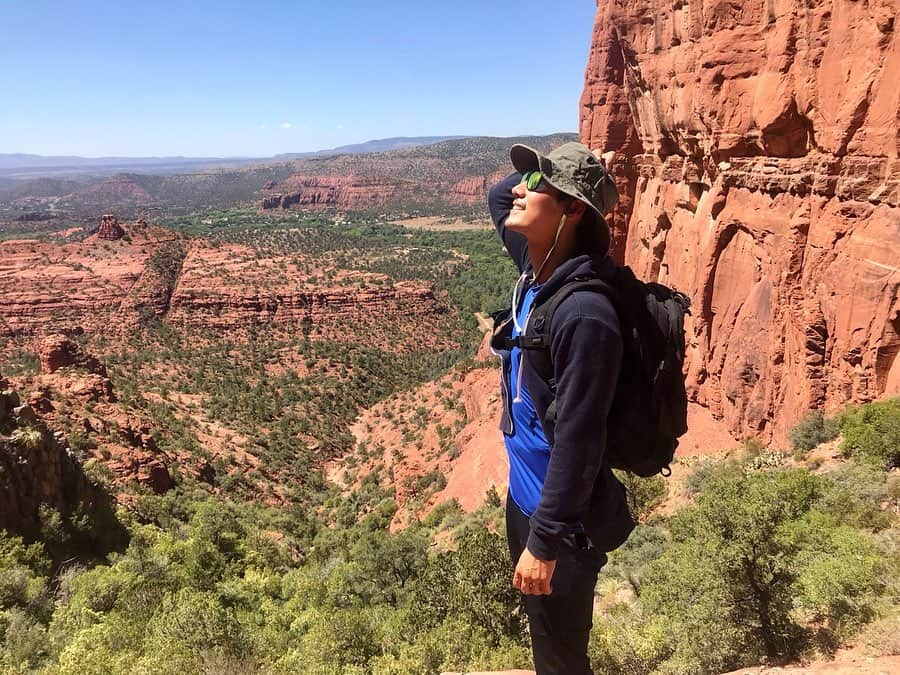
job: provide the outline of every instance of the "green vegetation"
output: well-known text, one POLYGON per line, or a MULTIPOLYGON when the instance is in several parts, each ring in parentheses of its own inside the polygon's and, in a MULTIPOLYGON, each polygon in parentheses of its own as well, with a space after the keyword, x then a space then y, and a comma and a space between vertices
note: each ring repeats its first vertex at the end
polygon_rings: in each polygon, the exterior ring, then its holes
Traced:
POLYGON ((848 462, 821 474, 779 466, 778 462, 759 461, 770 453, 745 452, 743 459, 700 463, 687 483, 697 502, 665 520, 657 518, 639 526, 627 543, 612 554, 600 587, 610 589, 610 601, 593 629, 592 652, 595 670, 607 673, 718 673, 762 663, 776 664, 814 653, 829 653, 858 634, 877 653, 896 653, 896 643, 888 629, 898 621, 897 602, 900 597, 900 529, 897 514, 900 503, 900 478, 883 470, 883 463, 869 464, 868 456, 883 457, 880 449, 891 442, 890 403, 873 403, 842 414, 840 424, 877 450, 858 454, 862 463, 848 462), (621 589, 629 590, 631 599, 621 600, 621 589))
POLYGON ((0 357, 0 374, 8 376, 32 376, 37 374, 40 369, 39 357, 32 351, 21 346, 16 346, 7 350, 0 357))
POLYGON ((841 449, 848 455, 867 461, 882 465, 885 469, 900 467, 900 397, 890 400, 868 404, 855 410, 850 410, 840 417, 840 425, 843 438, 841 449))
MULTIPOLYGON (((0 672, 76 673, 191 672, 280 673, 417 673, 529 666, 525 619, 509 581, 510 564, 504 538, 490 532, 502 519, 498 495, 489 495, 484 508, 467 516, 451 501, 396 535, 386 529, 397 506, 373 474, 346 496, 326 486, 317 501, 277 508, 215 497, 185 482, 165 495, 142 495, 133 510, 118 512, 131 535, 128 548, 93 566, 69 557, 55 565, 46 547, 0 533, 0 672)), ((757 466, 754 455, 697 467, 696 502, 668 518, 645 519, 622 548, 613 553, 601 576, 602 613, 595 618, 591 647, 594 669, 606 673, 713 673, 831 651, 855 636, 877 653, 895 653, 900 591, 900 478, 871 463, 850 461, 819 475, 792 468, 757 466)), ((851 413, 876 439, 881 418, 865 411, 871 404, 851 413)), ((658 500, 660 491, 649 480, 636 503, 639 511, 658 500)), ((49 543, 60 525, 48 514, 44 524, 49 543)))
POLYGON ((822 411, 816 409, 789 431, 789 440, 794 451, 801 454, 811 450, 820 444, 835 438, 839 432, 839 425, 833 420, 827 419, 822 411))
POLYGON ((145 524, 124 513, 132 538, 127 550, 92 568, 70 563, 54 572, 43 547, 0 533, 0 672, 87 673, 235 672, 418 673, 528 663, 522 615, 515 610, 518 600, 509 583, 507 552, 503 539, 482 528, 458 531, 454 548, 429 555, 428 546, 436 531, 421 523, 392 536, 377 505, 385 493, 369 488, 366 498, 352 504, 336 498, 315 523, 301 512, 240 504, 185 492, 141 501, 142 522, 152 512, 157 524, 145 524), (349 507, 355 523, 326 525, 349 507))

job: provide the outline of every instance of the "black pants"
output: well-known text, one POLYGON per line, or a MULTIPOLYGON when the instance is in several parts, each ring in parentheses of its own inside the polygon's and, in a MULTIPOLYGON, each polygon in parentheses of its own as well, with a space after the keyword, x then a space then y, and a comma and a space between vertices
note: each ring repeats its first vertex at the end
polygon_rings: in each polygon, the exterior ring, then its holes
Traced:
MULTIPOLYGON (((539 596, 522 595, 529 624, 536 675, 593 675, 586 652, 592 621, 594 590, 598 573, 607 560, 606 554, 592 547, 586 548, 586 541, 579 541, 573 536, 568 536, 563 541, 558 553, 557 563, 551 582, 552 594, 539 596)), ((514 567, 525 547, 530 530, 529 520, 507 495, 506 526, 510 552, 514 567)))

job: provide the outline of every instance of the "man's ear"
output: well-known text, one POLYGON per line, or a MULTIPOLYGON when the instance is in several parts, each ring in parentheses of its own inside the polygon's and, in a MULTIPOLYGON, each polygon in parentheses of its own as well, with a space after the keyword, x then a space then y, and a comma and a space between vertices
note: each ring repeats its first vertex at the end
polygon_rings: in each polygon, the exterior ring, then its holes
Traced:
POLYGON ((572 199, 569 204, 567 210, 566 208, 566 213, 568 217, 582 216, 584 213, 586 208, 586 204, 582 201, 578 199, 572 199))

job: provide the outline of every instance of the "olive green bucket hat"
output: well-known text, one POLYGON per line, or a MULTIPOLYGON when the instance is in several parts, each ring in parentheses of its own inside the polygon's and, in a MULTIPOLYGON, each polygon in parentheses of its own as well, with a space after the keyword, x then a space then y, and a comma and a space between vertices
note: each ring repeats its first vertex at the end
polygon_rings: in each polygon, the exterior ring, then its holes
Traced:
POLYGON ((599 217, 599 222, 608 228, 605 218, 617 201, 618 193, 614 180, 603 164, 585 145, 575 142, 568 142, 553 150, 545 156, 529 146, 518 144, 513 145, 510 150, 510 160, 517 171, 524 174, 529 171, 540 171, 547 182, 556 189, 583 202, 594 210, 599 217))

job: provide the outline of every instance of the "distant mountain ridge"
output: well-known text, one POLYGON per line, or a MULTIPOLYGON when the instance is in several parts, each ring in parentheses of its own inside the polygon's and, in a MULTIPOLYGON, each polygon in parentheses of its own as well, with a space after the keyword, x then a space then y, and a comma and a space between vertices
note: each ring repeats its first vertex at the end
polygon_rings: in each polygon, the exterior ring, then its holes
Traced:
POLYGON ((288 153, 275 155, 272 159, 276 161, 329 156, 344 154, 361 154, 390 151, 439 143, 446 141, 463 139, 470 136, 456 136, 394 137, 390 138, 373 140, 362 143, 340 146, 330 149, 304 153, 288 153))
POLYGON ((0 177, 23 179, 84 174, 107 175, 132 172, 157 174, 180 173, 189 173, 208 168, 234 168, 250 164, 347 154, 358 154, 388 151, 438 143, 443 141, 464 138, 464 136, 425 136, 421 137, 396 137, 374 140, 315 151, 300 153, 283 153, 268 157, 191 157, 179 156, 157 157, 114 157, 48 156, 20 153, 0 153, 0 177))

